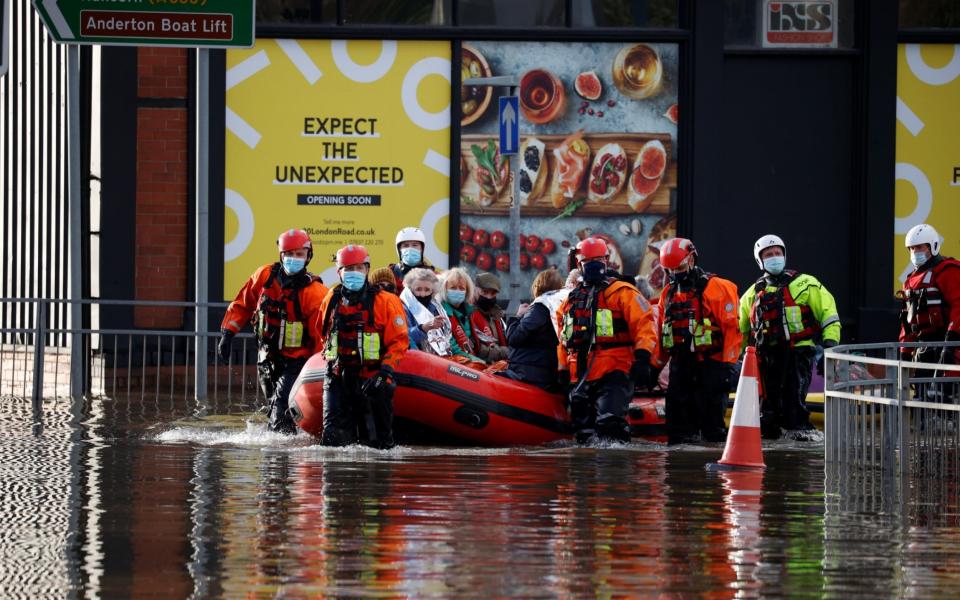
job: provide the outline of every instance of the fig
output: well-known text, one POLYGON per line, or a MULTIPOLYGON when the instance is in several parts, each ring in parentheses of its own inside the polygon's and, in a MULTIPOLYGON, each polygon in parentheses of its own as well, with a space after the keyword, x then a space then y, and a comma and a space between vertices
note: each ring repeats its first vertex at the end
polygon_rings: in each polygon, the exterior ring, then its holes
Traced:
POLYGON ((588 71, 579 74, 576 78, 575 83, 575 91, 584 99, 593 101, 599 99, 602 93, 602 85, 595 71, 588 71))
POLYGON ((664 147, 659 140, 651 140, 645 144, 641 150, 639 158, 639 169, 644 178, 651 179, 659 179, 665 170, 666 164, 666 152, 664 147))
POLYGON ((668 109, 663 116, 676 125, 678 122, 678 104, 674 102, 668 109))

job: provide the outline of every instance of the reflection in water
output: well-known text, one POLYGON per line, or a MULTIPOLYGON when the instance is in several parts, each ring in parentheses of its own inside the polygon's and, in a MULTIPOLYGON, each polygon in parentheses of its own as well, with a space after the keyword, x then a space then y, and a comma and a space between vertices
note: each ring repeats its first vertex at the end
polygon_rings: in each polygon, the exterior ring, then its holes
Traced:
POLYGON ((120 401, 88 404, 81 418, 71 418, 68 406, 48 406, 42 432, 32 432, 29 403, 13 402, 0 415, 1 502, 6 522, 0 544, 0 592, 8 596, 310 597, 591 597, 668 595, 726 598, 767 596, 848 595, 956 596, 960 588, 958 487, 949 477, 906 482, 908 494, 900 494, 900 482, 880 475, 823 470, 822 447, 784 444, 766 449, 766 472, 708 473, 703 465, 718 458, 720 448, 664 448, 640 443, 626 448, 552 448, 485 450, 398 448, 388 452, 359 448, 323 449, 306 436, 287 438, 264 432, 263 422, 212 410, 210 417, 187 419, 190 407, 132 406, 120 401))

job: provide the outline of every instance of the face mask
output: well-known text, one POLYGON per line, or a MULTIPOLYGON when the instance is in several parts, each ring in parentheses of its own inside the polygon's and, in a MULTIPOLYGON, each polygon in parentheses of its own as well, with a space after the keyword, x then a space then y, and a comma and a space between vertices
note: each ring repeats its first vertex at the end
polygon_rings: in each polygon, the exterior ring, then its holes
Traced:
POLYGON ((355 271, 346 271, 342 273, 342 282, 344 287, 349 291, 358 291, 362 289, 366 281, 366 277, 363 272, 355 271))
POLYGON ((777 275, 781 273, 785 266, 785 256, 773 256, 763 259, 764 270, 773 275, 777 275))
POLYGON ((401 261, 407 266, 415 266, 420 264, 422 256, 420 250, 415 248, 411 248, 407 247, 400 250, 401 261))
POLYGON ((428 295, 426 296, 415 296, 418 302, 422 304, 423 306, 428 307, 430 306, 432 300, 432 296, 428 295))
POLYGON ((606 274, 606 264, 600 261, 590 261, 582 265, 582 280, 588 285, 592 285, 598 283, 604 279, 606 274))
POLYGON ((496 304, 496 299, 480 296, 477 299, 476 305, 480 308, 484 310, 488 310, 493 308, 496 304))
POLYGON ((671 272, 669 276, 671 282, 679 286, 683 286, 689 283, 691 279, 692 271, 688 270, 686 271, 679 271, 671 272))
POLYGON ((911 262, 915 267, 919 267, 925 264, 929 257, 927 253, 922 251, 920 252, 911 252, 911 256, 910 258, 911 262))
POLYGON ((304 259, 288 256, 282 258, 282 265, 285 272, 289 275, 293 275, 298 273, 304 269, 306 261, 304 259))
POLYGON ((449 303, 454 306, 458 306, 464 302, 466 296, 466 292, 462 290, 447 290, 447 298, 449 303))

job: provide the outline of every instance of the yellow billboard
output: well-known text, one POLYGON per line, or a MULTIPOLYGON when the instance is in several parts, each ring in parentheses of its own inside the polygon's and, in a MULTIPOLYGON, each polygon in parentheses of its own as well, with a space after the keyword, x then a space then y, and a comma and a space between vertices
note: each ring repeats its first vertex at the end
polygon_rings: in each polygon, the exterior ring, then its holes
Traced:
POLYGON ((366 245, 374 268, 398 261, 393 241, 399 228, 418 225, 427 236, 425 257, 440 268, 447 267, 449 246, 450 99, 451 47, 449 42, 372 40, 302 40, 260 39, 252 49, 227 50, 225 141, 224 299, 231 299, 258 266, 277 260, 276 236, 290 228, 305 228, 313 240, 314 257, 309 269, 329 283, 339 281, 331 260, 337 249, 349 243, 366 245))
POLYGON ((899 290, 905 278, 913 269, 904 246, 904 236, 912 226, 922 223, 931 223, 943 238, 941 254, 956 257, 960 254, 960 120, 957 115, 960 104, 960 45, 934 44, 901 44, 898 49, 896 114, 898 125, 896 131, 896 208, 894 254, 894 288, 899 290))

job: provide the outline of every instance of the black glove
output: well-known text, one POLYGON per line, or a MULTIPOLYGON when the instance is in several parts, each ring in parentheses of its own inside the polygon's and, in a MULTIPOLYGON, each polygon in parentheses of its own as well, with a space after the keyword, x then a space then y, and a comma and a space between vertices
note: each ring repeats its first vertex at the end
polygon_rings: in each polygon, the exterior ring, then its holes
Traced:
POLYGON ((647 350, 637 349, 634 353, 634 361, 629 374, 630 379, 636 388, 649 389, 650 385, 650 354, 647 350))
POLYGON ((217 350, 218 355, 223 362, 224 363, 229 363, 230 356, 232 348, 232 343, 236 333, 230 330, 225 329, 221 331, 221 336, 217 350))
POLYGON ((562 391, 566 392, 568 390, 571 383, 571 375, 569 370, 560 370, 557 374, 557 381, 558 385, 562 391))
POLYGON ((396 387, 394 373, 391 367, 384 365, 376 374, 366 380, 361 387, 361 394, 366 397, 371 399, 388 397, 396 387))
MULTIPOLYGON (((816 371, 818 375, 823 376, 824 374, 824 353, 825 352, 821 351, 818 359, 816 367, 816 371)), ((822 344, 822 349, 825 350, 836 346, 837 342, 833 340, 824 340, 822 344)))

